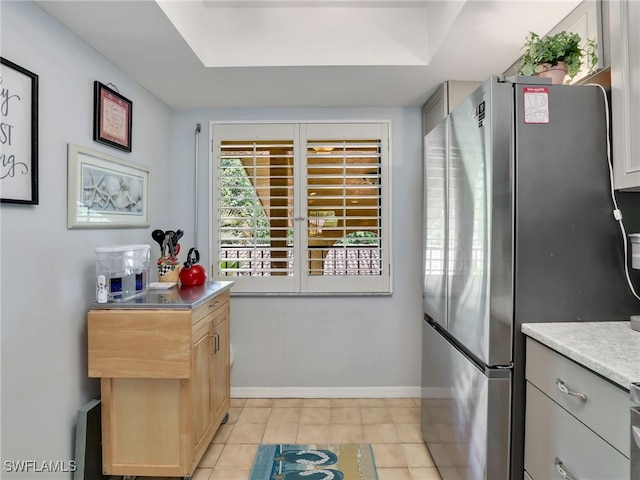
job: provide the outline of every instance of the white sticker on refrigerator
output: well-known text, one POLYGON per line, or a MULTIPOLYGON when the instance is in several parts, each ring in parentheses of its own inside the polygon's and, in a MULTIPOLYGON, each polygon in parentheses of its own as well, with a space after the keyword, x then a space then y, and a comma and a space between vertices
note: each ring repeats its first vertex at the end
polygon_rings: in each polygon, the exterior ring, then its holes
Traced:
POLYGON ((549 91, 548 87, 524 87, 524 122, 528 124, 549 124, 549 91))

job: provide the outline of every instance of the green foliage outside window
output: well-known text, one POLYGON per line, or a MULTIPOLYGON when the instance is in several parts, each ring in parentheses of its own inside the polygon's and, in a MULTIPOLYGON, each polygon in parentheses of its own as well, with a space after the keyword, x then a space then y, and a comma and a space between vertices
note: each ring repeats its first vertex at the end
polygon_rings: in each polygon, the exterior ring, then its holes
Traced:
POLYGON ((221 160, 220 196, 221 210, 220 214, 221 222, 224 226, 227 238, 236 240, 241 238, 254 239, 268 239, 270 235, 269 221, 252 184, 240 160, 233 158, 226 158, 221 160))
POLYGON ((348 234, 344 237, 336 242, 336 245, 377 245, 379 242, 377 235, 371 232, 367 231, 356 231, 348 234))

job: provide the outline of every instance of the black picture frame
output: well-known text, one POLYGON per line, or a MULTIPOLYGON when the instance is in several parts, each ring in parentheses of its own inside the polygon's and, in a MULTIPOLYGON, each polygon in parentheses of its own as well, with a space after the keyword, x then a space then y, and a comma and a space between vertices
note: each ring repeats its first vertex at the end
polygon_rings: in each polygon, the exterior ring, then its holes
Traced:
POLYGON ((38 75, 1 56, 0 59, 0 171, 0 202, 34 205, 39 203, 38 164, 38 75))
POLYGON ((94 117, 93 140, 127 152, 132 152, 132 101, 122 96, 119 92, 98 81, 94 81, 94 117))

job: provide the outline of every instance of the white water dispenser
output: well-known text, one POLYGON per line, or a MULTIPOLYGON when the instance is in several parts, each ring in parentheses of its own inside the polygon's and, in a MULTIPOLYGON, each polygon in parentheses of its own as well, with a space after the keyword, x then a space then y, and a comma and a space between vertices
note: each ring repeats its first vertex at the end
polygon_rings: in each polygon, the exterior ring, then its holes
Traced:
POLYGON ((121 302, 144 294, 148 291, 150 260, 150 245, 117 245, 113 246, 99 247, 95 249, 96 259, 96 270, 97 302, 104 303, 104 289, 106 289, 107 302, 121 302))

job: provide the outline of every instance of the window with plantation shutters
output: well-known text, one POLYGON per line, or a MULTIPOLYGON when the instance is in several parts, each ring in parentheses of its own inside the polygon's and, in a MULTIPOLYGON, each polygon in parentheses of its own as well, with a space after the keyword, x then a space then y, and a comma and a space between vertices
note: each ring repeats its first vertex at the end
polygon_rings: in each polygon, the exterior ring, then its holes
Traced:
POLYGON ((389 128, 387 123, 308 124, 212 124, 213 153, 212 199, 213 279, 234 280, 234 292, 255 293, 311 294, 390 293, 390 287, 389 174, 388 144, 389 128))

